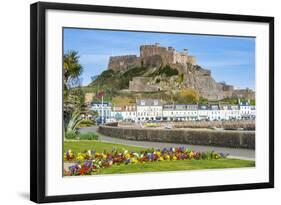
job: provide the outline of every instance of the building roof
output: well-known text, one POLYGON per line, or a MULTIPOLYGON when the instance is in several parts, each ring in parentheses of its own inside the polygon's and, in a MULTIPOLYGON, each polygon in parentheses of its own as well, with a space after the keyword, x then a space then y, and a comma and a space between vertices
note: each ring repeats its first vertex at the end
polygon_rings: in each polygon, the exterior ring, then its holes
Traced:
POLYGON ((220 105, 220 109, 223 110, 238 110, 239 109, 239 105, 234 105, 227 104, 223 105, 220 105))
POLYGON ((196 104, 165 104, 164 106, 163 104, 163 109, 166 110, 196 110, 198 109, 198 105, 196 104))
POLYGON ((204 105, 198 105, 198 110, 208 110, 209 109, 209 105, 202 104, 204 105))
POLYGON ((137 99, 136 102, 137 106, 162 106, 162 104, 161 100, 157 99, 137 99))
POLYGON ((103 104, 104 105, 111 106, 111 102, 102 102, 104 103, 100 102, 92 102, 91 105, 102 105, 103 104))
POLYGON ((218 104, 211 104, 210 106, 209 104, 209 109, 212 110, 219 110, 220 108, 218 104))
POLYGON ((239 105, 242 106, 250 106, 250 103, 246 101, 243 101, 242 103, 241 101, 239 105))
POLYGON ((127 111, 135 111, 136 109, 136 108, 135 104, 130 104, 126 105, 114 105, 113 107, 113 111, 125 112, 125 111, 129 112, 127 111))

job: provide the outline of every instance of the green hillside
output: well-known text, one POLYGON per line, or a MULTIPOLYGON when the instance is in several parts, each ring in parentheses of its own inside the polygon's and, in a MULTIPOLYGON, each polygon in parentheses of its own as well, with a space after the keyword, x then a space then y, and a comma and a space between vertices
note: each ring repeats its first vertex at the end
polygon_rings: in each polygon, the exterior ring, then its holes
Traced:
POLYGON ((168 93, 162 91, 158 92, 125 92, 124 90, 129 89, 129 83, 134 77, 143 76, 149 77, 166 76, 166 77, 178 75, 178 71, 172 68, 168 65, 159 68, 143 67, 135 67, 128 70, 124 72, 120 71, 106 70, 101 73, 96 79, 87 86, 81 88, 85 92, 91 92, 95 93, 101 90, 105 91, 106 95, 105 96, 105 100, 111 101, 114 97, 118 96, 122 96, 127 97, 131 99, 140 98, 157 98, 162 99, 166 101, 171 101, 171 95, 168 93))

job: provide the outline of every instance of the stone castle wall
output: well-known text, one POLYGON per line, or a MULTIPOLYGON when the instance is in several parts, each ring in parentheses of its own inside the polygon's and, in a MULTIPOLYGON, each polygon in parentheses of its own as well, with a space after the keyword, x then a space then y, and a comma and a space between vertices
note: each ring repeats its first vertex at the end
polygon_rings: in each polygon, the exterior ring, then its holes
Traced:
POLYGON ((156 44, 154 45, 142 45, 140 48, 140 57, 141 59, 145 59, 152 56, 160 56, 162 59, 164 65, 169 64, 180 64, 184 65, 187 63, 196 64, 196 58, 193 56, 189 56, 186 48, 183 52, 179 52, 174 49, 175 48, 169 47, 162 47, 158 45, 160 44, 156 44))
POLYGON ((111 70, 118 71, 127 70, 132 67, 136 66, 140 66, 140 58, 135 55, 126 55, 122 56, 114 56, 110 57, 108 67, 108 69, 113 69, 111 70))
POLYGON ((234 90, 233 93, 233 97, 241 98, 254 99, 255 99, 255 91, 254 91, 250 89, 236 89, 238 90, 234 90))
POLYGON ((111 69, 117 71, 123 71, 127 70, 132 67, 136 66, 140 66, 142 65, 152 67, 163 66, 168 64, 173 65, 171 64, 186 66, 187 63, 190 63, 194 65, 196 64, 196 58, 193 56, 189 56, 186 48, 183 52, 179 52, 174 49, 175 48, 169 47, 162 47, 157 44, 153 45, 144 45, 140 46, 140 58, 135 55, 113 56, 111 56, 109 60, 108 69, 111 69))

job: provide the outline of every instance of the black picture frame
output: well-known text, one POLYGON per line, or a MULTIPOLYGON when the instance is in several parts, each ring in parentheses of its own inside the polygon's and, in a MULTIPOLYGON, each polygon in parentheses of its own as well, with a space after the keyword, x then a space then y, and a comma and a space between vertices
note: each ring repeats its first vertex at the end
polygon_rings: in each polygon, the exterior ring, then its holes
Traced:
POLYGON ((182 11, 149 9, 90 5, 75 4, 55 3, 39 2, 31 5, 30 10, 30 103, 30 194, 30 200, 39 203, 84 200, 91 200, 115 198, 135 197, 161 195, 180 194, 204 192, 211 192, 252 189, 269 188, 274 188, 274 17, 239 15, 182 11), (46 10, 50 9, 58 10, 113 13, 174 17, 201 19, 208 19, 237 21, 258 22, 267 23, 269 27, 269 109, 269 182, 232 185, 209 186, 186 188, 177 188, 149 190, 101 193, 78 194, 72 195, 46 196, 45 187, 45 176, 46 168, 45 164, 46 150, 46 131, 45 127, 46 105, 46 95, 45 91, 46 87, 45 74, 46 74, 45 61, 45 42, 46 10))

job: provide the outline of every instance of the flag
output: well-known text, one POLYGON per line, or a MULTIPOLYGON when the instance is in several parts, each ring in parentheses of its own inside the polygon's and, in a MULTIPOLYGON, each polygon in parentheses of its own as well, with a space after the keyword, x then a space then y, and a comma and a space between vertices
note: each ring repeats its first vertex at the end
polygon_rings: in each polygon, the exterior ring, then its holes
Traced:
POLYGON ((103 97, 105 94, 105 93, 102 89, 101 91, 99 91, 96 93, 96 97, 99 98, 103 97))

